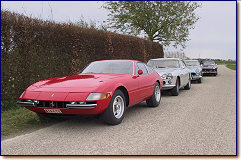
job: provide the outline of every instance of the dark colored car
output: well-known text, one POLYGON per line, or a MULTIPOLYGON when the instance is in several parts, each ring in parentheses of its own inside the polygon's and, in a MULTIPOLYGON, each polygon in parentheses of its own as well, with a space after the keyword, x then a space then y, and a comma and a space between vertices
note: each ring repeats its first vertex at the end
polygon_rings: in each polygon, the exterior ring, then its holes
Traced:
POLYGON ((217 68, 218 70, 218 67, 214 60, 204 60, 201 62, 202 70, 203 75, 212 75, 216 76, 218 73, 217 68))

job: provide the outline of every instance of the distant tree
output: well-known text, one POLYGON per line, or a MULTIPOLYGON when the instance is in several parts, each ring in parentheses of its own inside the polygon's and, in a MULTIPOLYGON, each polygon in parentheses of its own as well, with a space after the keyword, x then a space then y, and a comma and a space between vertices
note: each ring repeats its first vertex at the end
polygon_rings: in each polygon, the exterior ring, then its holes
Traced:
POLYGON ((156 41, 165 46, 170 45, 172 41, 174 46, 176 47, 180 45, 185 49, 185 42, 189 40, 188 38, 190 29, 193 29, 195 24, 199 18, 194 11, 202 5, 196 2, 182 1, 108 1, 103 4, 103 8, 107 9, 109 12, 107 22, 110 27, 115 29, 116 31, 134 35, 143 35, 152 41, 156 41))
POLYGON ((189 59, 191 58, 187 57, 185 53, 180 51, 168 51, 170 52, 165 52, 165 57, 168 58, 178 58, 185 59, 189 59))

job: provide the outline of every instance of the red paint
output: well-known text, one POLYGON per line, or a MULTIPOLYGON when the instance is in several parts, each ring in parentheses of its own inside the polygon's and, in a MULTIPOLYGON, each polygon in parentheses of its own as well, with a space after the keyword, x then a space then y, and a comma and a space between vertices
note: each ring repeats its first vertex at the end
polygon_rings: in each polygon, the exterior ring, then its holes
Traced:
MULTIPOLYGON (((162 87, 162 79, 155 71, 151 74, 147 75, 136 75, 118 74, 96 73, 91 73, 79 74, 72 76, 52 78, 40 81, 34 84, 27 88, 24 94, 21 99, 33 100, 52 101, 64 101, 68 102, 73 101, 85 101, 88 96, 91 92, 95 92, 99 93, 102 92, 106 93, 108 92, 112 94, 108 99, 102 100, 97 101, 97 107, 90 109, 60 109, 63 114, 99 114, 103 112, 108 106, 110 102, 112 95, 119 86, 125 87, 128 92, 129 96, 129 106, 134 105, 151 97, 153 93, 156 81, 160 81, 160 87, 162 87)), ((25 107, 31 110, 37 112, 44 113, 44 107, 25 107)), ((134 60, 129 60, 134 62, 134 73, 136 73, 136 62, 139 62, 134 60)))

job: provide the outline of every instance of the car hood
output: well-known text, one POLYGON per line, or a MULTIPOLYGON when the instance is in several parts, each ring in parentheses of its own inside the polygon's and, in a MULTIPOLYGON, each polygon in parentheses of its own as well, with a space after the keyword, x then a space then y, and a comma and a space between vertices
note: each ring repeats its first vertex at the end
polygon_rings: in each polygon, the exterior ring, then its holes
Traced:
POLYGON ((164 74, 172 73, 173 74, 179 70, 178 68, 155 68, 155 71, 161 76, 164 74))
POLYGON ((187 67, 191 72, 195 73, 199 73, 202 69, 201 67, 197 66, 187 66, 187 67))
POLYGON ((78 75, 62 77, 52 78, 40 81, 30 86, 28 89, 32 91, 47 91, 66 92, 89 92, 95 89, 101 85, 103 83, 108 80, 120 77, 120 75, 108 74, 78 74, 78 75))

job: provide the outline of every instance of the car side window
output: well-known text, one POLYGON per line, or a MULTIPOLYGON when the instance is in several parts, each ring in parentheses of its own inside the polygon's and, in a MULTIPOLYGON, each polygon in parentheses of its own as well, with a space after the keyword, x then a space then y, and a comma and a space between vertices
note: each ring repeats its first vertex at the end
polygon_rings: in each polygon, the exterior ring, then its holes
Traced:
POLYGON ((152 74, 153 73, 153 69, 145 64, 144 64, 147 69, 148 73, 148 74, 152 74))
POLYGON ((183 66, 186 67, 186 65, 184 61, 182 61, 183 66))
POLYGON ((146 70, 145 64, 141 63, 137 63, 136 75, 137 74, 138 76, 138 70, 142 70, 143 72, 142 76, 143 75, 147 75, 148 73, 147 68, 146 70))
POLYGON ((180 67, 180 68, 184 68, 185 66, 184 62, 183 61, 179 61, 180 67))

